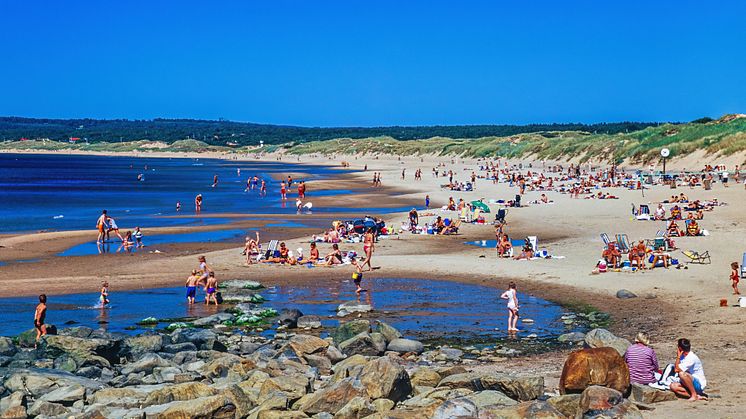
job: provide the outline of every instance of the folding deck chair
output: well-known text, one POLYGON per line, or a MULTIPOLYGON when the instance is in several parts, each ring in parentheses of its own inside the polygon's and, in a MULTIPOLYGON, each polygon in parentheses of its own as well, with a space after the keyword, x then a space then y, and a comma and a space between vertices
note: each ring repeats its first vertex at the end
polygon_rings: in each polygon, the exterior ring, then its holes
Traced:
POLYGON ((692 250, 682 251, 682 252, 689 260, 690 258, 690 263, 701 264, 711 264, 711 258, 708 251, 702 252, 702 253, 692 250))
POLYGON ((279 240, 272 240, 267 244, 267 249, 264 255, 264 259, 269 259, 270 257, 274 257, 274 253, 278 248, 279 244, 279 240))

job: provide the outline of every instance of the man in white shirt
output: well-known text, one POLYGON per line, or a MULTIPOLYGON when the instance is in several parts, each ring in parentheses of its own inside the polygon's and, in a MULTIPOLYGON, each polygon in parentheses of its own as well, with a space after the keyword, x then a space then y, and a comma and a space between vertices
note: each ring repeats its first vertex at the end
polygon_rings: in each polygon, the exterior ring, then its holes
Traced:
POLYGON ((704 395, 704 389, 707 384, 701 361, 698 356, 691 351, 691 345, 688 339, 682 338, 677 341, 677 358, 675 364, 675 370, 678 374, 680 382, 671 384, 670 389, 680 396, 687 397, 689 401, 704 400, 708 400, 704 395))

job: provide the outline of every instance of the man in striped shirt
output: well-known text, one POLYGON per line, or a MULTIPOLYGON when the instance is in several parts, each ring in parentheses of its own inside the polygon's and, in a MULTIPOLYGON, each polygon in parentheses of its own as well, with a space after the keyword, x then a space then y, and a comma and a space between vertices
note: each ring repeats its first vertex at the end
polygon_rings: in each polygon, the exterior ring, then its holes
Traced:
POLYGON ((634 344, 629 346, 624 355, 624 359, 628 365, 630 373, 630 382, 645 385, 651 383, 656 382, 655 373, 659 370, 659 366, 657 356, 654 350, 649 347, 649 339, 646 333, 641 332, 636 335, 634 344))

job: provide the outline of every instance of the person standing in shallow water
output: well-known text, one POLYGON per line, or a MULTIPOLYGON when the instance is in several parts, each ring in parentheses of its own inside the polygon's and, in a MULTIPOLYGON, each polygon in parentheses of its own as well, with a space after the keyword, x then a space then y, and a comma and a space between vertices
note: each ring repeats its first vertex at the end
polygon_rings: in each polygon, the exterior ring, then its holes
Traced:
POLYGON ((517 295, 516 286, 515 282, 510 281, 509 285, 509 289, 504 292, 501 296, 502 299, 508 300, 507 304, 508 314, 508 332, 518 332, 517 326, 517 322, 519 317, 519 305, 517 295))
POLYGON ((38 341, 41 337, 46 335, 47 331, 45 321, 47 306, 46 307, 47 298, 45 294, 41 294, 39 297, 39 303, 36 307, 34 319, 34 326, 37 332, 36 341, 38 341))

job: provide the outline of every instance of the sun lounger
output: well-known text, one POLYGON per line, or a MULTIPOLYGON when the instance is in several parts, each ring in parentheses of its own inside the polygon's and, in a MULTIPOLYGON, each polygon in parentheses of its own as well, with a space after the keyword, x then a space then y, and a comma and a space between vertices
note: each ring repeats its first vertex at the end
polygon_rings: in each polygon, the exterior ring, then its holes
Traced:
POLYGON ((469 211, 468 207, 465 206, 461 211, 459 216, 460 220, 467 222, 469 222, 469 211))
POLYGON ((682 252, 689 260, 690 258, 690 263, 701 264, 711 264, 711 258, 708 250, 702 253, 692 250, 682 251, 682 252))
POLYGON ((538 252, 538 237, 536 236, 527 236, 527 240, 528 240, 534 252, 538 252))
POLYGON ((743 255, 740 274, 741 278, 746 278, 746 253, 743 254, 743 255))
POLYGON ((617 234, 616 237, 616 242, 620 252, 625 253, 629 253, 629 252, 631 248, 626 234, 617 234))
POLYGON ((601 235, 600 235, 605 245, 605 246, 609 247, 608 246, 611 242, 611 241, 606 233, 601 233, 601 235))
POLYGON ((267 249, 264 255, 265 260, 271 258, 269 257, 274 257, 274 253, 278 248, 279 244, 279 240, 272 240, 267 244, 267 249))
POLYGON ((497 212, 495 218, 496 223, 504 223, 506 222, 507 210, 506 208, 499 208, 497 212))

